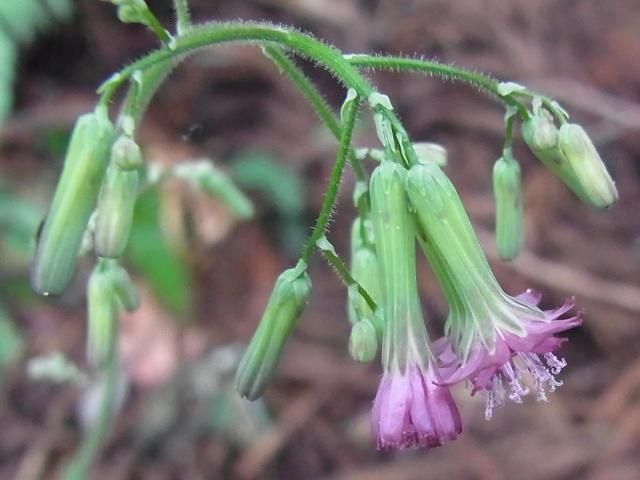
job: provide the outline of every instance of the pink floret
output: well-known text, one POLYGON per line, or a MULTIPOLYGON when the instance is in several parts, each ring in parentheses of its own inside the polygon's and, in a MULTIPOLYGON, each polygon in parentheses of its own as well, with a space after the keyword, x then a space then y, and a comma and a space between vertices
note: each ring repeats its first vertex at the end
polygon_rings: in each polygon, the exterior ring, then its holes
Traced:
POLYGON ((379 449, 393 449, 414 447, 423 447, 430 448, 440 446, 445 442, 454 440, 462 430, 461 417, 448 387, 435 383, 439 380, 432 367, 426 371, 415 365, 409 365, 404 372, 385 372, 379 386, 373 407, 371 421, 372 433, 379 449))
MULTIPOLYGON (((569 297, 562 307, 553 310, 545 311, 545 320, 540 320, 534 317, 519 319, 528 334, 521 336, 498 330, 492 352, 479 342, 472 347, 464 364, 455 353, 450 342, 446 339, 436 342, 436 349, 439 359, 443 384, 448 385, 467 379, 472 385, 472 395, 481 390, 487 393, 486 419, 490 419, 494 407, 503 404, 505 396, 517 403, 522 403, 522 397, 530 393, 530 389, 523 381, 529 375, 538 400, 546 400, 546 390, 552 392, 563 383, 554 378, 567 365, 564 359, 556 357, 553 353, 567 338, 553 336, 580 325, 583 321, 580 314, 565 319, 559 318, 575 306, 575 300, 569 297)), ((534 307, 540 300, 540 295, 530 289, 515 298, 534 307)))

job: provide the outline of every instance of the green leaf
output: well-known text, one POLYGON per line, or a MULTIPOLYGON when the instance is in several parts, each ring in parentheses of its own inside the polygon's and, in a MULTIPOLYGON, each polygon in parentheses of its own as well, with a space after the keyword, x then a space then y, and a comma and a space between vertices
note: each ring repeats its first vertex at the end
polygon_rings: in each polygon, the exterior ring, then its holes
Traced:
POLYGON ((1 0, 0 5, 0 63, 0 128, 10 112, 13 101, 13 83, 15 74, 18 44, 25 44, 31 42, 39 31, 46 29, 55 22, 65 20, 70 17, 73 10, 73 0, 1 0))
POLYGON ((186 262, 182 257, 167 241, 161 227, 159 219, 159 207, 160 201, 158 189, 154 187, 147 190, 139 197, 136 206, 131 234, 127 250, 128 259, 134 268, 138 270, 149 284, 157 298, 172 311, 183 318, 188 318, 192 305, 192 280, 190 270, 186 262))
POLYGON ((4 369, 9 364, 17 358, 21 352, 23 347, 23 339, 13 322, 8 313, 4 308, 0 306, 0 369, 4 369))
POLYGON ((279 164, 275 158, 264 152, 245 152, 234 159, 231 172, 233 180, 244 190, 253 190, 262 194, 266 201, 273 206, 281 218, 277 227, 278 233, 285 250, 292 253, 296 252, 301 248, 308 233, 303 217, 305 202, 304 185, 299 176, 293 171, 279 164))
POLYGON ((29 201, 18 196, 12 192, 4 189, 0 177, 0 256, 2 260, 2 269, 12 271, 23 271, 31 260, 33 255, 34 239, 35 233, 44 213, 41 207, 29 201))

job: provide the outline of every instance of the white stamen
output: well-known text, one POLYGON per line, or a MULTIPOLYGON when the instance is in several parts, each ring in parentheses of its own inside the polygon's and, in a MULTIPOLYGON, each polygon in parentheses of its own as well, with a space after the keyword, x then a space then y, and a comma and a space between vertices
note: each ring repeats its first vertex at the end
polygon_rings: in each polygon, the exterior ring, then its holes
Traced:
POLYGON ((536 401, 548 401, 547 392, 553 392, 564 383, 556 379, 555 375, 559 374, 567 364, 565 358, 559 358, 551 353, 538 354, 523 352, 517 354, 509 361, 504 364, 493 377, 487 390, 485 414, 485 419, 490 420, 493 415, 493 409, 497 406, 501 406, 504 402, 507 385, 509 389, 509 399, 516 403, 522 403, 523 397, 528 395, 531 391, 524 383, 524 377, 528 378, 536 393, 536 401))

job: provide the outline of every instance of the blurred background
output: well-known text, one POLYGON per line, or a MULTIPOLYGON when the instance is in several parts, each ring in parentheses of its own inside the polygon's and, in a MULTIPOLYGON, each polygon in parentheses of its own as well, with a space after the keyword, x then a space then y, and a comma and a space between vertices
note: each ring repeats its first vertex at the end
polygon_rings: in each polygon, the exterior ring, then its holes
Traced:
MULTIPOLYGON (((335 153, 335 141, 324 131, 300 95, 255 47, 226 46, 203 51, 177 69, 152 103, 138 136, 148 162, 166 167, 187 159, 209 158, 255 202, 255 218, 240 223, 224 203, 174 180, 146 191, 140 199, 126 261, 142 294, 142 308, 121 317, 119 415, 90 477, 97 479, 472 479, 639 479, 640 471, 640 11, 637 0, 299 0, 191 0, 194 20, 253 19, 293 25, 327 40, 345 52, 382 52, 422 55, 488 72, 502 79, 517 81, 557 98, 593 138, 619 187, 620 201, 608 212, 596 212, 584 206, 517 141, 516 156, 523 166, 527 237, 527 250, 511 265, 495 261, 491 167, 501 150, 503 110, 470 88, 412 74, 370 73, 370 78, 390 97, 414 140, 440 142, 449 152, 448 172, 456 183, 505 291, 515 294, 531 286, 544 292, 543 308, 552 308, 574 294, 586 320, 561 352, 570 364, 562 374, 565 384, 544 405, 529 399, 522 405, 509 404, 484 421, 484 399, 470 396, 462 386, 453 389, 463 416, 465 432, 456 442, 431 451, 377 452, 369 437, 368 415, 381 372, 379 364, 357 365, 347 354, 346 290, 319 257, 310 264, 314 290, 297 330, 285 350, 276 379, 260 402, 242 402, 233 389, 233 370, 257 323, 277 274, 294 263, 319 207, 335 153)), ((94 259, 83 258, 72 286, 60 298, 42 298, 30 293, 27 277, 35 231, 49 204, 75 117, 94 108, 96 86, 113 72, 155 46, 154 38, 140 26, 119 24, 113 6, 101 1, 42 1, 19 21, 0 18, 0 115, 6 113, 0 137, 0 478, 31 479, 52 478, 79 445, 83 427, 96 407, 96 392, 80 380, 85 374, 85 283, 94 259), (26 365, 43 359, 49 370, 46 381, 26 365)), ((448 309, 426 264, 418 259, 423 305, 434 335, 440 332, 448 309)), ((353 177, 347 173, 329 238, 343 255, 348 256, 353 177)), ((336 110, 346 93, 327 73, 301 62, 336 110)), ((377 145, 370 119, 363 117, 355 139, 360 146, 377 145)), ((166 25, 173 23, 170 0, 147 2, 166 25)))

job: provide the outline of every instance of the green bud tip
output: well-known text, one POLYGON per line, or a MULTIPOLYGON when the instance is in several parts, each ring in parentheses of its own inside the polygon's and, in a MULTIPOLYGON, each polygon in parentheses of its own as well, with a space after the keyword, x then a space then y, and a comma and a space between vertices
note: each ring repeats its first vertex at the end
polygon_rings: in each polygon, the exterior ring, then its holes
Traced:
POLYGON ((113 144, 111 152, 111 164, 119 169, 127 171, 130 170, 139 170, 143 165, 143 157, 139 146, 132 138, 126 135, 121 135, 113 144))
POLYGON ((348 346, 349 354, 355 361, 363 363, 372 361, 376 356, 378 344, 378 340, 376 328, 372 321, 368 319, 364 319, 352 325, 348 346))
POLYGON ((556 147, 558 142, 558 130, 554 123, 553 118, 547 110, 540 108, 533 115, 523 122, 522 127, 522 133, 525 141, 534 153, 543 152, 556 147))

